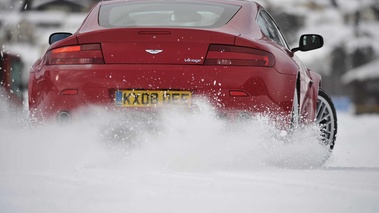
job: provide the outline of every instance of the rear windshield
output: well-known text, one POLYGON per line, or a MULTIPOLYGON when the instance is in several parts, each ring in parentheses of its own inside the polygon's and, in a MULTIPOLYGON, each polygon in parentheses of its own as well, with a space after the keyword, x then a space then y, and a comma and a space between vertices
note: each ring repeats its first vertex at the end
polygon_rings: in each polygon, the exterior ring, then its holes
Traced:
POLYGON ((100 26, 108 28, 131 27, 183 27, 210 28, 221 27, 230 21, 240 8, 240 6, 216 3, 186 2, 144 1, 142 2, 126 2, 102 5, 100 9, 99 18, 99 22, 100 26))

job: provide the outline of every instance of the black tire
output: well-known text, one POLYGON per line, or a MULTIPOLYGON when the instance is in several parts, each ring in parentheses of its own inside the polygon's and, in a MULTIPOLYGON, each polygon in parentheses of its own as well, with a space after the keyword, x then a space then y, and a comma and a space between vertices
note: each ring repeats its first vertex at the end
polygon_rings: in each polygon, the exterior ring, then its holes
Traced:
POLYGON ((321 136, 321 142, 330 149, 330 153, 332 151, 335 145, 336 138, 337 132, 337 116, 335 108, 333 103, 331 99, 325 91, 321 88, 320 87, 317 100, 317 104, 315 122, 320 128, 321 136))

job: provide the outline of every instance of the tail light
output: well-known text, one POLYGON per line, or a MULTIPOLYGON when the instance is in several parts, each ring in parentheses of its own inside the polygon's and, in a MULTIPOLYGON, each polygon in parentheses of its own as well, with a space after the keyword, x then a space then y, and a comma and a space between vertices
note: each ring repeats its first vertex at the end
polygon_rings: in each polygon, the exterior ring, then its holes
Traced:
POLYGON ((63 65, 86 64, 104 64, 104 61, 102 53, 100 44, 85 44, 83 45, 79 45, 62 47, 52 50, 47 53, 47 65, 63 65))
POLYGON ((253 66, 266 67, 270 67, 274 66, 275 62, 274 56, 270 53, 261 50, 245 47, 234 46, 224 45, 210 45, 207 56, 205 61, 205 65, 218 65, 229 66, 227 65, 234 66, 253 66))

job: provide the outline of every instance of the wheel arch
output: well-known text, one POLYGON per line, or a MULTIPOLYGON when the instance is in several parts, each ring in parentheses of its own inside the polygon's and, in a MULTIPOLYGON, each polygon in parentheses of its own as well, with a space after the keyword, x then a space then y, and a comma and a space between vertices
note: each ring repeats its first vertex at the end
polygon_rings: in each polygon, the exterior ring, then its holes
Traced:
POLYGON ((315 117, 317 105, 317 101, 319 90, 321 87, 321 77, 322 76, 317 73, 310 70, 307 70, 308 77, 310 80, 308 90, 306 95, 307 102, 304 97, 304 100, 300 97, 302 85, 302 77, 300 72, 298 72, 296 82, 296 87, 299 103, 301 115, 304 119, 309 121, 313 121, 314 117, 315 117))
POLYGON ((318 94, 319 87, 320 88, 322 85, 322 80, 321 75, 313 71, 309 71, 310 75, 311 78, 313 83, 312 86, 318 94))
POLYGON ((318 95, 319 91, 322 86, 322 80, 321 75, 315 72, 311 71, 309 71, 311 79, 312 79, 312 86, 311 90, 313 102, 313 106, 314 114, 312 117, 314 117, 316 115, 317 107, 317 103, 318 95))

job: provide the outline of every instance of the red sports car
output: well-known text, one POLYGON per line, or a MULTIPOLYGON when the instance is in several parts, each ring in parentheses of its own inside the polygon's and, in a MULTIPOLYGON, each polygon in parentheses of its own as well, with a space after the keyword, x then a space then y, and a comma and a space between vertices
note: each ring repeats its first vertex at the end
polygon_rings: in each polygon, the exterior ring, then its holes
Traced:
POLYGON ((298 48, 290 49, 280 29, 266 10, 255 2, 247 0, 166 0, 159 1, 146 0, 101 1, 91 10, 78 31, 74 33, 54 33, 49 37, 50 46, 45 54, 32 66, 29 82, 29 104, 31 116, 37 120, 54 119, 62 120, 74 118, 76 109, 89 105, 98 105, 119 110, 144 109, 153 109, 169 105, 184 105, 190 108, 193 100, 197 98, 207 99, 219 113, 227 117, 263 113, 279 117, 284 125, 291 128, 301 123, 315 122, 320 125, 323 140, 328 147, 333 148, 337 130, 337 119, 333 104, 327 94, 320 88, 321 80, 319 75, 307 69, 296 56, 294 52, 313 50, 323 46, 323 39, 320 35, 309 34, 301 36, 298 48))

